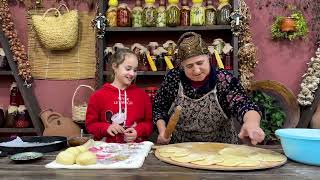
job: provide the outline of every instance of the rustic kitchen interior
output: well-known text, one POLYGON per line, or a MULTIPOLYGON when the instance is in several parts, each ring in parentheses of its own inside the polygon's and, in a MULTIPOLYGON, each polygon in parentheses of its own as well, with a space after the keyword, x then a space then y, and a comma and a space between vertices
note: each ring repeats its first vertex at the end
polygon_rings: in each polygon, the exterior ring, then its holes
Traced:
MULTIPOLYGON (((319 150, 320 146, 320 46, 320 1, 315 0, 60 0, 0 0, 0 174, 3 179, 102 179, 236 179, 318 179, 320 162, 319 150), (95 92, 114 80, 114 67, 111 60, 119 49, 129 49, 137 58, 138 62, 132 83, 146 94, 153 108, 158 99, 157 95, 171 71, 182 68, 178 51, 180 47, 181 37, 186 33, 195 33, 200 35, 205 42, 207 55, 211 66, 239 80, 242 90, 260 109, 259 125, 265 134, 262 142, 254 143, 248 139, 240 139, 238 144, 206 141, 192 141, 164 144, 158 142, 159 131, 155 121, 152 132, 144 141, 110 142, 93 134, 87 125, 89 101, 95 92)), ((169 140, 176 132, 183 118, 183 107, 178 106, 169 117, 164 135, 169 140)), ((237 133, 241 133, 243 121, 239 122, 228 117, 233 122, 237 133)), ((119 88, 119 102, 121 106, 121 92, 119 88)))

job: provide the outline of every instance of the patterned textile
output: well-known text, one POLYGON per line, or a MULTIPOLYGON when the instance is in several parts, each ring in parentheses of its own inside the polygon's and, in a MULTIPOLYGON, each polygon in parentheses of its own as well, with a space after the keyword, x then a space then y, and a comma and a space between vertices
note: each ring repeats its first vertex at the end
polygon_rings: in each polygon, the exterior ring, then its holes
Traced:
POLYGON ((172 104, 176 98, 178 94, 179 82, 181 82, 183 89, 183 93, 188 97, 192 99, 198 99, 202 97, 210 91, 216 87, 217 91, 217 95, 218 101, 222 109, 227 116, 236 118, 242 125, 243 115, 250 110, 255 110, 261 114, 262 114, 260 108, 254 103, 251 100, 246 94, 244 89, 241 85, 237 78, 236 78, 230 73, 222 69, 216 70, 212 67, 210 74, 210 79, 202 87, 195 89, 192 86, 190 80, 186 77, 184 72, 180 69, 174 68, 165 76, 160 88, 155 98, 153 109, 153 120, 155 124, 157 120, 162 119, 168 121, 170 116, 168 114, 170 108, 172 104))
POLYGON ((183 94, 183 88, 180 82, 179 84, 178 95, 174 102, 173 108, 174 107, 179 104, 182 108, 182 109, 178 123, 176 127, 176 131, 172 134, 171 143, 192 142, 216 142, 237 144, 238 140, 235 128, 232 120, 227 117, 222 110, 217 101, 216 89, 212 90, 205 95, 199 99, 192 99, 188 97, 183 94))

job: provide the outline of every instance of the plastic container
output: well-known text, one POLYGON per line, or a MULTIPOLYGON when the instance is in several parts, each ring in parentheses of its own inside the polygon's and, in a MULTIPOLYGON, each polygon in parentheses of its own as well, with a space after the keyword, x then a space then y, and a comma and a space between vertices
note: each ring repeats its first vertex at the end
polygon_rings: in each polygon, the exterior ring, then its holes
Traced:
POLYGON ((280 138, 282 147, 286 156, 295 161, 306 164, 320 166, 320 156, 319 152, 320 148, 320 129, 313 129, 293 128, 290 128, 286 129, 279 129, 275 131, 275 134, 280 138))

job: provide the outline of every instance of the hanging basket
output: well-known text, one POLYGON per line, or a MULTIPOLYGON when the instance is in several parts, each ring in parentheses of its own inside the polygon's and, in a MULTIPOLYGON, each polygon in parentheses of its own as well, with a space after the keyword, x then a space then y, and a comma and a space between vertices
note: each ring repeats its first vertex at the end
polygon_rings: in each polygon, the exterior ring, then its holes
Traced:
POLYGON ((79 85, 76 89, 73 95, 72 100, 72 118, 74 122, 80 123, 84 123, 86 119, 86 112, 88 104, 87 102, 83 102, 77 105, 75 105, 74 100, 77 93, 81 87, 85 87, 93 91, 96 91, 91 86, 85 85, 79 85))

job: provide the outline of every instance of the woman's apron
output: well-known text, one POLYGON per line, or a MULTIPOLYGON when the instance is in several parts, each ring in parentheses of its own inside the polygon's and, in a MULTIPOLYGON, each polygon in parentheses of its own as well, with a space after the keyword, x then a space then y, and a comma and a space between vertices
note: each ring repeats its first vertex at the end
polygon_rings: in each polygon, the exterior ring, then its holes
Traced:
POLYGON ((218 101, 216 94, 216 88, 215 88, 202 97, 198 99, 192 99, 183 94, 183 87, 180 81, 179 86, 178 95, 175 100, 171 107, 169 112, 172 112, 176 105, 181 105, 182 109, 178 123, 176 127, 176 131, 172 135, 170 143, 191 142, 216 142, 238 144, 238 139, 237 134, 232 120, 227 117, 221 108, 218 101))

